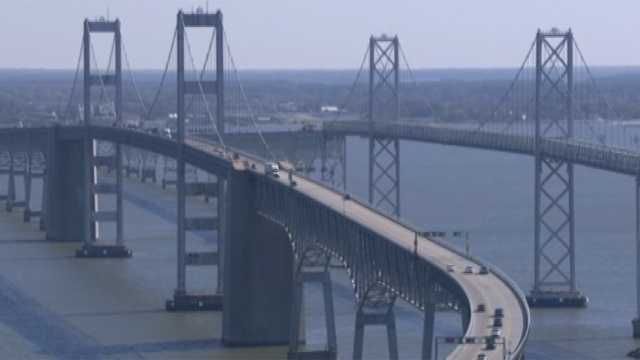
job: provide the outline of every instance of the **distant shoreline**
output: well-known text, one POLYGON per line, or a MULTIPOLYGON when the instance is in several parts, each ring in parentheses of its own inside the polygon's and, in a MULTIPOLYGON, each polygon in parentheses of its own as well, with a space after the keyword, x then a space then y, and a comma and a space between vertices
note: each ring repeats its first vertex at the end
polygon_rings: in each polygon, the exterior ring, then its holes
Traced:
MULTIPOLYGON (((352 82, 356 75, 358 69, 240 69, 239 74, 243 80, 267 80, 271 81, 276 80, 315 83, 337 83, 352 82)), ((497 68, 424 68, 411 70, 417 81, 439 81, 456 80, 465 81, 498 80, 511 80, 518 68, 497 68)), ((74 69, 19 68, 0 68, 0 81, 8 79, 16 80, 29 78, 35 76, 42 78, 52 78, 69 77, 76 73, 74 69)), ((623 76, 640 76, 640 66, 630 66, 593 66, 591 69, 595 77, 600 78, 623 76)), ((158 69, 136 69, 132 71, 137 75, 143 77, 158 77, 163 70, 158 69)))

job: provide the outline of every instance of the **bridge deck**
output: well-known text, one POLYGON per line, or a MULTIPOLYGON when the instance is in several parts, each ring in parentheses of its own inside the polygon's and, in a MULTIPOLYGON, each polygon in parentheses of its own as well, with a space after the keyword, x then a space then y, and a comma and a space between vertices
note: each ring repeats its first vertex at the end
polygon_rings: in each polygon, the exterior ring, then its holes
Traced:
MULTIPOLYGON (((462 274, 462 270, 471 264, 477 274, 480 264, 464 257, 424 237, 419 238, 418 254, 444 272, 448 264, 454 265, 456 270, 453 277, 462 287, 469 300, 472 311, 469 326, 465 335, 471 337, 490 336, 493 310, 499 307, 504 309, 505 316, 502 334, 509 343, 508 351, 513 351, 524 340, 528 311, 522 297, 506 284, 504 280, 493 273, 486 275, 472 275, 462 274), (487 312, 481 313, 473 311, 480 303, 487 305, 487 312)), ((415 232, 391 218, 387 217, 356 201, 345 200, 342 194, 307 178, 294 175, 292 179, 297 182, 296 190, 303 193, 321 203, 380 234, 410 251, 414 249, 415 232)), ((479 353, 486 352, 490 359, 503 359, 502 350, 484 351, 482 345, 464 345, 457 348, 451 356, 456 359, 474 359, 479 353)), ((191 145, 205 151, 217 152, 216 147, 200 141, 190 141, 191 145)), ((241 159, 256 164, 255 173, 264 174, 264 165, 254 159, 240 157, 241 159)), ((289 186, 288 174, 284 174, 276 180, 284 186, 289 186)))
MULTIPOLYGON (((527 308, 524 299, 505 277, 492 274, 483 276, 477 275, 463 275, 459 273, 466 265, 473 265, 477 271, 479 265, 477 261, 468 259, 454 250, 421 237, 418 254, 445 274, 447 264, 454 264, 457 270, 452 279, 464 290, 473 310, 478 303, 485 303, 488 309, 486 313, 472 313, 466 336, 483 337, 489 335, 492 309, 499 306, 505 310, 504 333, 510 344, 510 349, 519 348, 526 339, 529 321, 527 308)), ((393 219, 386 217, 364 205, 353 201, 345 202, 341 194, 311 180, 295 176, 298 191, 336 212, 343 213, 348 218, 407 250, 413 251, 414 232, 393 219)), ((88 134, 93 137, 158 152, 168 156, 174 156, 178 147, 167 139, 122 129, 97 127, 83 128, 56 128, 55 130, 73 138, 84 138, 88 134)), ((230 168, 230 161, 223 157, 214 145, 191 142, 191 146, 184 150, 187 160, 197 166, 215 172, 223 172, 230 168)), ((76 271, 69 272, 69 277, 64 275, 58 278, 47 278, 46 283, 53 284, 61 279, 72 278, 71 285, 75 284, 79 275, 86 286, 91 277, 87 277, 80 265, 81 261, 73 262, 76 271)), ((454 358, 463 359, 472 359, 481 351, 479 345, 463 345, 455 351, 454 358)), ((70 298, 85 309, 93 307, 92 303, 78 302, 72 294, 83 292, 84 286, 74 286, 61 292, 50 292, 69 294, 70 298)), ((26 128, 12 131, 14 140, 20 135, 29 135, 26 128)), ((114 303, 118 303, 119 295, 101 293, 114 303)), ((502 354, 498 351, 490 351, 490 359, 502 359, 502 354)), ((123 328, 128 329, 129 316, 121 317, 123 328)), ((276 181, 282 186, 289 187, 285 176, 276 181)), ((105 279, 105 270, 100 270, 93 278, 105 279)), ((138 285, 144 288, 146 284, 145 279, 139 279, 138 285)), ((264 173, 263 164, 258 164, 257 172, 264 173)), ((99 333, 105 329, 99 325, 94 330, 99 333)), ((166 290, 162 296, 166 296, 171 290, 166 290)), ((132 287, 130 291, 137 291, 138 287, 132 287)), ((120 328, 121 326, 105 326, 111 328, 120 328)), ((120 270, 126 267, 115 265, 120 270)), ((101 299, 97 294, 93 299, 101 299)), ((26 137, 30 140, 35 141, 33 137, 26 137)), ((116 338, 123 335, 115 333, 116 338)), ((125 275, 120 280, 124 282, 125 275)), ((93 319, 99 324, 99 320, 93 319)))

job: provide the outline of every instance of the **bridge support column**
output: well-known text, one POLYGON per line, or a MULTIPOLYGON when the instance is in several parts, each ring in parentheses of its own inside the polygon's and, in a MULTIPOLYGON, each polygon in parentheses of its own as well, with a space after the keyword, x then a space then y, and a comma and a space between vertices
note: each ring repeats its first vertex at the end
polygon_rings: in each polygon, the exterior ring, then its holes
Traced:
POLYGON ((223 256, 225 224, 223 220, 225 215, 226 181, 218 175, 216 182, 195 182, 185 183, 185 169, 179 169, 178 176, 179 215, 185 219, 178 219, 178 223, 182 220, 181 231, 178 237, 177 280, 177 286, 172 299, 166 302, 166 310, 171 311, 218 311, 222 309, 223 273, 223 256), (194 266, 217 266, 217 282, 215 294, 192 294, 187 291, 187 268, 194 266), (188 231, 217 231, 217 250, 204 252, 187 252, 186 237, 188 231), (217 198, 217 207, 216 217, 188 217, 186 209, 186 196, 191 197, 217 198))
POLYGON ((573 101, 573 57, 574 45, 572 32, 561 33, 553 31, 549 33, 539 31, 536 36, 535 127, 535 198, 534 221, 535 230, 534 263, 534 286, 528 298, 529 306, 552 307, 585 307, 588 302, 587 297, 578 290, 576 284, 575 255, 574 167, 572 163, 557 160, 546 156, 541 150, 543 141, 550 138, 571 140, 574 136, 573 101))
POLYGON ((68 242, 70 241, 79 242, 84 240, 85 234, 90 231, 84 228, 89 225, 89 213, 86 207, 89 185, 85 175, 87 166, 84 140, 60 140, 57 135, 57 128, 52 128, 51 133, 47 158, 49 167, 46 176, 47 189, 46 193, 46 228, 47 240, 68 242))
POLYGON ((84 208, 88 215, 87 222, 84 227, 83 246, 76 251, 76 257, 87 258, 127 258, 132 256, 131 250, 124 246, 123 211, 122 146, 116 143, 110 144, 103 144, 92 138, 89 127, 92 122, 94 103, 92 99, 92 88, 98 85, 103 89, 108 86, 114 88, 115 94, 114 104, 115 108, 115 126, 122 126, 122 97, 123 93, 122 84, 122 48, 121 25, 120 21, 101 20, 93 21, 86 19, 83 25, 83 47, 84 51, 83 82, 83 114, 86 131, 83 152, 87 155, 83 160, 84 179, 87 184, 85 198, 84 208), (91 35, 95 32, 108 33, 113 35, 115 68, 113 73, 107 74, 93 74, 91 68, 91 35), (101 240, 100 227, 106 223, 114 223, 116 228, 115 244, 97 243, 101 240), (99 204, 100 196, 109 195, 115 197, 115 210, 103 210, 99 204), (109 170, 115 169, 115 182, 104 182, 99 170, 105 167, 109 170), (109 146, 108 155, 103 152, 105 146, 109 146))
POLYGON ((25 172, 23 186, 24 184, 24 189, 25 203, 23 215, 23 222, 30 222, 30 215, 31 189, 31 185, 32 181, 31 174, 31 162, 32 158, 30 149, 29 148, 25 154, 25 172))
POLYGON ((152 181, 153 183, 157 183, 157 155, 145 151, 142 155, 142 163, 141 176, 140 178, 143 183, 148 179, 152 181))
POLYGON ((44 156, 45 161, 44 168, 42 174, 42 189, 41 206, 39 224, 39 229, 44 232, 46 229, 47 205, 48 198, 47 194, 49 187, 48 182, 49 182, 47 174, 49 165, 46 153, 44 156))
POLYGON ((346 136, 341 136, 329 137, 327 134, 323 133, 322 138, 321 161, 321 180, 332 185, 336 189, 346 191, 347 172, 346 169, 346 136), (330 149, 335 150, 331 153, 330 149))
POLYGON ((30 150, 26 154, 25 179, 24 184, 25 190, 25 199, 24 222, 30 222, 33 217, 39 218, 40 227, 41 231, 44 227, 44 216, 46 203, 44 194, 46 190, 46 180, 45 176, 46 170, 46 157, 38 150, 30 150), (42 188, 43 196, 40 210, 33 210, 31 202, 32 201, 33 181, 35 179, 40 179, 42 183, 42 188))
POLYGON ((257 192, 256 175, 247 172, 231 170, 228 180, 228 193, 229 199, 225 221, 227 225, 224 252, 224 275, 223 326, 222 340, 225 345, 232 346, 283 345, 289 344, 291 323, 294 268, 291 240, 283 227, 260 215, 256 210, 256 198, 257 192))
POLYGON ((640 338, 640 175, 636 176, 635 183, 635 219, 636 225, 635 229, 636 245, 636 305, 637 303, 636 312, 636 318, 632 320, 633 336, 635 338, 640 338))
POLYGON ((395 296, 391 294, 381 285, 375 285, 367 291, 367 296, 362 300, 357 309, 355 329, 353 357, 354 360, 361 360, 363 357, 363 347, 365 326, 385 326, 387 333, 389 359, 396 360, 399 358, 394 309, 395 300, 395 296))
POLYGON ((462 333, 463 331, 463 334, 468 327, 470 322, 471 316, 471 309, 468 308, 468 306, 463 306, 462 305, 460 313, 461 317, 462 333))
POLYGON ((177 174, 176 165, 175 161, 167 157, 163 157, 163 175, 161 185, 162 183, 162 189, 166 189, 170 185, 176 185, 176 180, 177 174), (173 177, 169 176, 173 173, 173 177))
POLYGON ((5 209, 8 212, 12 212, 13 207, 16 199, 15 182, 15 171, 14 154, 10 148, 9 153, 9 166, 8 175, 7 192, 7 196, 6 200, 5 209))
POLYGON ((296 267, 296 271, 294 279, 293 300, 288 358, 293 360, 314 359, 335 359, 337 355, 337 344, 331 278, 329 268, 331 257, 325 253, 322 249, 315 247, 310 247, 304 251, 296 267), (319 283, 322 285, 324 308, 326 336, 327 344, 320 347, 306 345, 301 350, 301 326, 304 326, 304 308, 303 295, 305 283, 319 283))
POLYGON ((132 256, 132 251, 124 245, 123 192, 123 179, 122 146, 118 144, 112 144, 108 154, 100 152, 100 148, 96 140, 88 140, 88 155, 86 159, 88 170, 88 186, 90 231, 84 239, 82 247, 76 251, 76 257, 81 258, 128 258, 132 256), (101 238, 100 226, 105 223, 115 223, 115 244, 108 244, 100 242, 101 238), (115 210, 104 210, 100 204, 100 196, 112 195, 115 199, 115 210), (100 180, 105 176, 100 174, 100 167, 106 167, 114 170, 115 182, 100 180))
POLYGON ((434 333, 435 318, 436 310, 435 304, 432 300, 425 305, 425 309, 423 327, 422 352, 422 360, 432 360, 433 353, 434 333))
POLYGON ((10 165, 10 152, 6 149, 2 148, 0 151, 0 175, 6 175, 7 183, 5 189, 6 193, 0 195, 0 200, 4 201, 8 201, 8 187, 9 183, 10 165))
POLYGON ((40 219, 40 228, 43 229, 44 223, 43 219, 45 211, 45 200, 44 193, 46 190, 46 182, 45 178, 46 166, 46 158, 40 152, 30 150, 26 155, 25 182, 24 180, 25 192, 25 200, 24 221, 29 223, 34 216, 40 219), (41 210, 33 210, 31 205, 33 185, 33 179, 41 179, 42 183, 43 198, 41 206, 41 210), (37 156, 42 155, 42 157, 37 156))
MULTIPOLYGON (((192 27, 205 27, 214 28, 216 43, 216 90, 217 106, 216 111, 219 134, 224 134, 223 69, 223 36, 222 15, 219 11, 215 14, 205 13, 199 13, 187 14, 179 11, 177 15, 176 38, 177 60, 177 82, 177 137, 178 149, 176 178, 177 200, 177 286, 172 300, 167 301, 166 306, 168 311, 181 310, 220 310, 223 305, 221 294, 209 295, 195 295, 187 293, 186 282, 186 266, 218 265, 218 269, 222 269, 220 258, 220 252, 194 253, 188 253, 186 246, 186 235, 188 231, 203 231, 220 230, 220 219, 217 213, 218 218, 187 218, 186 197, 191 196, 218 196, 219 203, 225 203, 224 195, 217 191, 218 185, 198 182, 198 170, 194 167, 187 167, 184 155, 186 131, 186 100, 189 95, 204 95, 204 89, 209 89, 208 84, 203 85, 203 80, 190 81, 185 78, 185 55, 186 29, 192 27), (186 182, 187 170, 196 181, 190 183, 186 182), (200 92, 193 92, 196 88, 200 92)), ((162 187, 166 186, 165 178, 162 187)), ((213 87, 213 82, 207 82, 213 87)), ((222 180, 218 176, 218 183, 222 180)), ((217 288, 220 290, 220 281, 217 288)))
POLYGON ((6 206, 6 212, 12 212, 13 208, 18 207, 23 207, 26 205, 26 201, 22 200, 22 201, 17 200, 16 179, 17 176, 22 176, 23 182, 26 181, 26 161, 22 155, 26 155, 18 152, 10 151, 10 161, 9 178, 7 199, 6 206))

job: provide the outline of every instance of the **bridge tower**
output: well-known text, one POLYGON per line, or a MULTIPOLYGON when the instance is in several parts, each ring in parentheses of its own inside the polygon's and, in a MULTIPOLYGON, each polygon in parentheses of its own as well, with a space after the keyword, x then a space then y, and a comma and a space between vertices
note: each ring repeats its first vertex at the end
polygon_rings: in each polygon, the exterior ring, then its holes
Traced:
MULTIPOLYGON (((98 154, 98 142, 92 140, 85 143, 86 160, 85 175, 89 184, 87 188, 88 194, 84 200, 86 213, 85 233, 83 237, 84 244, 75 254, 79 257, 131 257, 131 251, 124 246, 123 221, 122 174, 122 166, 121 145, 115 144, 115 153, 111 156, 103 156, 98 154), (98 245, 100 223, 115 222, 116 226, 116 245, 98 245), (114 195, 116 199, 116 207, 114 211, 101 210, 98 206, 99 195, 114 195), (100 182, 98 170, 102 165, 115 169, 115 183, 100 182)), ((92 87, 100 86, 103 90, 107 87, 113 87, 115 91, 114 105, 116 126, 122 123, 122 48, 121 25, 120 20, 110 21, 102 18, 94 21, 88 19, 84 20, 83 37, 84 82, 83 91, 83 108, 84 123, 88 128, 92 123, 94 104, 92 100, 92 87), (102 33, 113 34, 115 67, 114 73, 94 74, 91 69, 92 49, 91 37, 92 33, 102 33)))
POLYGON ((534 263, 534 285, 528 300, 531 306, 586 306, 588 299, 576 288, 575 257, 574 167, 572 163, 556 160, 546 156, 541 150, 541 143, 548 139, 560 139, 569 140, 574 137, 573 81, 574 51, 573 33, 569 30, 565 32, 554 29, 548 32, 538 31, 536 37, 535 123, 535 208, 534 212, 535 236, 534 263))
POLYGON ((186 104, 187 96, 204 96, 208 94, 216 94, 216 122, 217 130, 222 137, 224 130, 224 33, 222 12, 210 13, 199 10, 194 13, 177 12, 177 130, 178 154, 176 172, 177 202, 177 284, 173 298, 166 303, 166 309, 170 311, 195 311, 218 310, 222 309, 222 253, 225 234, 224 227, 224 201, 226 190, 226 181, 218 176, 216 184, 200 182, 186 183, 186 164, 184 154, 186 131, 186 104), (186 28, 214 28, 215 35, 216 80, 210 80, 199 78, 187 80, 185 74, 185 54, 186 28), (218 286, 216 294, 190 294, 187 290, 187 266, 218 266, 218 286), (218 229, 218 252, 187 252, 186 239, 187 231, 209 231, 218 229), (186 196, 204 196, 208 199, 216 197, 218 206, 217 218, 188 217, 186 209, 186 196))
POLYGON ((399 114, 399 40, 397 36, 393 37, 383 35, 379 37, 371 37, 369 43, 369 87, 368 118, 370 135, 369 144, 369 202, 376 208, 387 211, 396 216, 400 216, 400 152, 398 139, 375 136, 375 123, 398 122, 399 114))

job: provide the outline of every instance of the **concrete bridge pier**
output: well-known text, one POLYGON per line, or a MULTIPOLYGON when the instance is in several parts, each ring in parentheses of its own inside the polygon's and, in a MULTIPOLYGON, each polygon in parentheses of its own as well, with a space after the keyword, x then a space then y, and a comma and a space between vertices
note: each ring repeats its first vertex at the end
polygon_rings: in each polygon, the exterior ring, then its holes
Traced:
MULTIPOLYGON (((166 311, 218 311, 222 309, 223 281, 224 266, 222 261, 225 235, 225 200, 227 196, 226 183, 225 179, 219 176, 213 181, 197 182, 185 182, 186 164, 180 164, 183 168, 178 170, 178 218, 179 227, 177 257, 177 286, 172 299, 166 302, 166 311), (218 276, 215 294, 194 294, 189 292, 187 288, 187 267, 217 266, 217 272, 218 276), (186 241, 186 234, 190 231, 218 231, 216 251, 187 252, 186 241), (218 207, 215 216, 204 216, 198 217, 188 216, 185 201, 185 197, 199 197, 207 199, 216 198, 218 207)), ((198 173, 194 167, 192 172, 198 173)))
POLYGON ((21 200, 21 201, 17 199, 16 182, 16 177, 21 176, 24 182, 26 179, 26 175, 25 160, 23 157, 24 154, 18 153, 20 152, 10 150, 10 161, 8 185, 8 191, 6 205, 6 212, 12 212, 14 207, 24 207, 26 204, 25 200, 21 200))
POLYGON ((465 331, 468 327, 470 322, 471 316, 471 308, 470 310, 468 306, 463 305, 461 308, 461 318, 462 332, 464 333, 465 331))
POLYGON ((633 338, 640 338, 640 174, 635 179, 635 208, 636 214, 635 218, 636 222, 635 234, 636 240, 636 300, 637 304, 636 313, 636 318, 632 320, 633 338))
POLYGON ((7 180, 7 188, 5 189, 6 193, 0 195, 0 200, 5 201, 8 199, 8 186, 10 170, 10 153, 8 149, 3 148, 0 152, 0 175, 5 175, 7 180))
POLYGON ((37 217, 40 218, 40 226, 42 230, 43 224, 42 219, 44 215, 44 208, 45 198, 44 194, 46 189, 45 182, 46 160, 43 155, 42 159, 36 157, 36 155, 42 155, 42 153, 30 150, 26 154, 25 179, 24 181, 25 195, 24 222, 30 222, 33 217, 37 217), (33 179, 41 179, 43 188, 43 197, 41 210, 33 210, 31 205, 33 184, 33 179), (40 169, 36 168, 37 165, 40 169), (39 162, 35 160, 41 160, 39 162))
POLYGON ((86 161, 85 140, 62 140, 58 138, 58 129, 54 128, 51 132, 48 149, 48 170, 46 174, 47 189, 46 194, 46 211, 48 215, 45 219, 47 240, 69 242, 79 242, 84 241, 86 235, 90 234, 89 223, 89 211, 88 187, 86 161))
POLYGON ((12 212, 15 200, 16 200, 15 183, 15 171, 14 154, 10 148, 9 152, 9 164, 7 186, 7 193, 5 207, 6 212, 12 212))
POLYGON ((48 169, 48 162, 46 154, 43 154, 44 160, 44 167, 41 174, 42 182, 42 194, 40 215, 39 222, 39 228, 42 232, 46 230, 47 204, 48 198, 47 193, 49 188, 47 175, 48 169))
POLYGON ((331 184, 335 188, 345 191, 346 189, 347 178, 346 149, 346 136, 330 136, 323 132, 322 135, 321 164, 321 180, 331 184))
POLYGON ((125 157, 124 166, 123 168, 125 176, 128 178, 132 177, 132 176, 140 178, 140 167, 139 169, 140 163, 141 151, 139 150, 127 147, 123 153, 125 157))
POLYGON ((367 292, 365 298, 361 300, 357 310, 356 317, 353 358, 355 360, 362 360, 363 356, 363 346, 365 326, 385 326, 387 331, 389 359, 396 360, 399 358, 397 337, 394 309, 395 301, 395 295, 391 294, 381 284, 374 284, 367 292))
POLYGON ((292 315, 294 280, 294 264, 291 240, 284 227, 259 214, 256 210, 256 200, 258 189, 256 175, 242 171, 231 170, 228 179, 228 195, 226 223, 224 257, 224 276, 223 323, 222 341, 227 346, 289 345, 292 315))
POLYGON ((434 336, 435 317, 436 311, 435 303, 432 301, 430 301, 425 304, 424 317, 423 328, 422 351, 422 360, 432 360, 434 336))
POLYGON ((163 166, 162 185, 162 189, 166 189, 170 185, 176 185, 176 165, 175 160, 169 158, 165 156, 163 159, 163 166))
POLYGON ((294 278, 293 301, 288 359, 292 360, 315 359, 337 359, 337 343, 331 279, 329 268, 331 257, 320 248, 312 245, 304 251, 296 266, 294 278), (303 295, 305 283, 318 283, 322 285, 324 308, 326 336, 327 342, 324 346, 315 346, 307 344, 302 349, 301 329, 304 325, 304 308, 303 295))
POLYGON ((24 189, 25 197, 24 222, 30 222, 33 217, 39 218, 39 224, 40 230, 44 230, 44 222, 46 198, 45 194, 47 189, 45 176, 46 170, 46 158, 40 149, 35 149, 29 148, 26 154, 25 177, 24 183, 25 191, 24 189), (33 210, 31 202, 32 202, 33 180, 38 179, 42 182, 42 200, 40 210, 33 210))
POLYGON ((107 154, 100 151, 98 141, 87 139, 85 143, 85 150, 88 155, 84 159, 83 167, 85 171, 85 178, 88 184, 86 190, 88 219, 89 223, 86 227, 90 230, 84 234, 82 247, 76 251, 76 257, 83 258, 127 258, 132 256, 132 251, 124 245, 123 194, 123 162, 122 145, 114 143, 107 154), (114 223, 116 229, 115 244, 109 244, 101 241, 100 226, 106 223, 114 223), (103 196, 115 196, 115 209, 105 210, 100 204, 99 199, 103 196), (105 180, 98 171, 101 166, 106 166, 114 169, 114 180, 105 180))
POLYGON ((157 155, 149 152, 144 151, 142 154, 142 161, 140 175, 140 179, 143 183, 147 181, 147 179, 151 180, 153 183, 157 183, 157 155))

